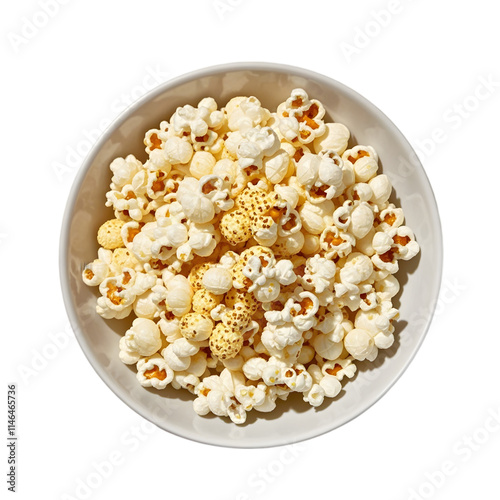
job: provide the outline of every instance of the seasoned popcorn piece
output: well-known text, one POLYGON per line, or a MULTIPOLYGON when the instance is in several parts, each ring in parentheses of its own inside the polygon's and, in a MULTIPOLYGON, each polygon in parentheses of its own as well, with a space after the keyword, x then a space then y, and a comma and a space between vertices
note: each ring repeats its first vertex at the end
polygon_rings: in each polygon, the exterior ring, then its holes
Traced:
POLYGON ((240 332, 235 330, 221 322, 216 325, 210 337, 210 349, 219 359, 223 360, 235 357, 240 351, 243 344, 243 336, 240 332))
POLYGON ((246 329, 250 322, 251 318, 249 310, 241 303, 236 303, 232 308, 228 308, 225 304, 221 304, 211 311, 211 317, 216 321, 222 321, 227 326, 233 330, 243 333, 246 329))
POLYGON ((222 295, 216 295, 203 288, 196 290, 193 296, 192 301, 192 306, 193 310, 197 313, 209 315, 212 310, 220 303, 222 299, 222 295))
POLYGON ((253 293, 249 293, 245 291, 233 287, 225 296, 225 305, 229 308, 234 308, 235 304, 239 303, 243 305, 251 316, 260 308, 260 303, 256 299, 253 293))
POLYGON ((195 341, 202 341, 208 339, 212 332, 214 324, 208 315, 195 312, 193 313, 188 313, 181 317, 179 327, 180 325, 180 331, 184 338, 195 341))
POLYGON ((174 377, 174 372, 168 365, 162 356, 155 354, 152 357, 141 359, 137 362, 137 378, 140 384, 144 387, 153 387, 160 390, 165 388, 170 383, 171 383, 174 377))
POLYGON ((203 287, 202 280, 204 275, 207 270, 211 268, 211 264, 207 262, 203 262, 192 267, 188 275, 188 279, 194 292, 195 292, 203 287))
POLYGON ((141 271, 142 266, 129 249, 121 247, 114 250, 112 256, 111 261, 111 265, 117 272, 121 273, 124 268, 131 268, 137 271, 141 271))
POLYGON ((219 229, 222 235, 229 244, 234 246, 247 241, 252 237, 251 222, 248 212, 238 209, 225 212, 219 223, 219 229))
POLYGON ((111 219, 102 224, 99 229, 97 235, 97 241, 103 248, 112 250, 124 246, 123 240, 121 236, 121 230, 125 222, 118 219, 111 219))
POLYGON ((343 154, 347 147, 350 136, 350 132, 346 126, 340 123, 325 123, 325 131, 323 135, 315 138, 313 144, 314 150, 318 153, 325 150, 332 150, 341 155, 343 154))

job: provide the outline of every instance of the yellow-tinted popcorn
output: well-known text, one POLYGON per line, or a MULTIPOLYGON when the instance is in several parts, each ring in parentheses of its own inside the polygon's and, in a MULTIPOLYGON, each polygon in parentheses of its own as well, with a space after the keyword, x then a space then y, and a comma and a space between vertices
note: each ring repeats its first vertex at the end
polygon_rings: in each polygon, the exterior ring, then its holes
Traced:
POLYGON ((100 246, 106 249, 114 249, 125 246, 123 240, 121 236, 121 230, 124 224, 124 222, 118 219, 110 219, 101 225, 98 231, 97 236, 97 240, 100 246))

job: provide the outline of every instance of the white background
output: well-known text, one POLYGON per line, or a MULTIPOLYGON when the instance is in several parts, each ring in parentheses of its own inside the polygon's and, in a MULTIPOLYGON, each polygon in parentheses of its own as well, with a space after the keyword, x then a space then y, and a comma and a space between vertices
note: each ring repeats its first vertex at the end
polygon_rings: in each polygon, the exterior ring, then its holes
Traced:
MULTIPOLYGON (((3 69, 1 83, 2 171, 0 235, 4 392, 9 381, 18 384, 18 499, 155 498, 183 494, 185 498, 234 499, 298 498, 315 495, 359 499, 480 498, 499 498, 498 467, 500 460, 500 401, 498 361, 500 333, 493 319, 498 313, 498 222, 500 78, 499 58, 500 34, 493 1, 468 2, 419 0, 364 0, 355 2, 242 0, 200 1, 147 0, 143 2, 47 0, 45 15, 41 0, 2 2, 0 18, 3 69), (248 450, 226 449, 194 443, 152 427, 115 397, 93 371, 69 329, 59 285, 58 244, 61 219, 72 180, 88 148, 106 124, 135 99, 160 82, 203 66, 236 61, 273 61, 306 67, 334 78, 357 90, 384 111, 416 147, 435 191, 443 226, 445 253, 442 290, 435 318, 420 352, 404 375, 382 400, 354 421, 328 434, 293 447, 248 450)), ((7 447, 0 456, 7 470, 7 447)), ((1 490, 8 488, 3 474, 1 490)))

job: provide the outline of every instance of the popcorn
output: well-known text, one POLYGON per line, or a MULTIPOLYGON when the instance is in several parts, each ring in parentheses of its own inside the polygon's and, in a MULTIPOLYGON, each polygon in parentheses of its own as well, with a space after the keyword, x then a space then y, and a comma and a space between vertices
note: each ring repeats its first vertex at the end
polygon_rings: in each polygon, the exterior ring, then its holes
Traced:
POLYGON ((125 159, 121 158, 116 158, 110 165, 110 169, 113 173, 111 180, 111 189, 119 191, 126 185, 131 184, 133 178, 143 167, 142 163, 136 159, 134 155, 128 155, 125 159))
POLYGON ((195 292, 192 298, 192 307, 195 312, 202 314, 210 314, 210 311, 216 307, 220 303, 222 299, 222 295, 216 295, 203 288, 195 292))
POLYGON ((217 266, 219 267, 213 267, 207 270, 202 279, 202 284, 205 289, 212 293, 216 295, 222 295, 227 292, 232 288, 232 275, 230 270, 217 266))
POLYGON ((309 201, 307 201, 300 207, 299 212, 301 219, 303 228, 308 232, 315 235, 321 234, 329 224, 328 215, 334 213, 334 203, 330 200, 326 200, 320 203, 314 204, 309 201))
POLYGON ((240 350, 243 344, 243 336, 240 332, 235 330, 221 322, 216 325, 210 337, 210 349, 219 359, 223 360, 235 357, 240 350))
POLYGON ((320 248, 325 252, 324 254, 326 258, 334 258, 339 257, 341 258, 349 255, 352 249, 356 245, 356 240, 352 234, 340 230, 335 226, 329 226, 322 231, 319 242, 320 244, 320 248))
POLYGON ((342 185, 343 174, 342 173, 342 161, 338 155, 333 159, 328 156, 324 156, 311 154, 304 154, 297 165, 297 180, 305 187, 308 200, 312 203, 320 203, 327 199, 329 200, 340 194, 339 189, 342 185))
POLYGON ((263 164, 265 175, 268 180, 274 184, 280 183, 286 176, 289 170, 290 158, 289 154, 283 149, 279 149, 273 154, 267 157, 263 160, 263 164))
POLYGON ((302 89, 294 89, 288 99, 278 107, 278 113, 280 116, 279 128, 285 138, 291 142, 296 139, 305 144, 310 143, 324 134, 326 127, 322 119, 325 114, 325 110, 322 104, 318 101, 314 99, 310 100, 307 93, 302 89))
POLYGON ((238 164, 241 170, 248 175, 262 170, 263 166, 263 159, 266 157, 271 157, 277 153, 280 148, 280 142, 275 132, 269 127, 249 128, 243 135, 243 139, 240 143, 237 150, 238 164))
POLYGON ((162 347, 161 334, 157 324, 148 319, 142 318, 136 318, 133 322, 131 327, 122 338, 120 342, 120 359, 127 364, 131 364, 136 362, 140 356, 151 356, 157 352, 162 347), (131 363, 130 359, 138 358, 131 363))
POLYGON ((343 379, 345 375, 349 378, 353 378, 357 370, 356 366, 353 361, 353 357, 349 357, 344 359, 340 358, 332 361, 330 360, 324 363, 321 369, 324 375, 331 375, 336 377, 340 381, 344 380, 343 379))
POLYGON ((267 109, 262 107, 260 102, 257 98, 252 96, 252 97, 233 98, 226 106, 226 111, 228 119, 228 125, 230 130, 244 132, 251 128, 265 125, 270 117, 270 113, 267 109))
POLYGON ((313 142, 314 150, 318 153, 325 150, 332 150, 341 155, 343 154, 347 146, 350 137, 350 133, 347 127, 340 123, 328 123, 324 125, 326 129, 323 135, 315 138, 313 142))
POLYGON ((354 207, 350 215, 349 232, 356 238, 360 239, 367 235, 373 226, 374 219, 374 215, 372 210, 369 204, 365 202, 361 202, 354 207))
POLYGON ((216 161, 215 157, 211 153, 203 151, 197 151, 193 156, 190 163, 189 171, 194 178, 199 179, 206 175, 210 175, 215 167, 216 161))
POLYGON ((101 247, 98 251, 98 258, 86 265, 82 273, 82 278, 85 284, 89 286, 99 286, 109 274, 110 268, 112 261, 112 252, 101 247))
POLYGON ((392 190, 392 186, 390 181, 388 177, 384 174, 380 174, 372 178, 368 183, 372 191, 371 201, 380 207, 384 205, 388 200, 391 194, 392 190))
POLYGON ((392 204, 390 204, 380 212, 377 217, 380 221, 377 229, 384 231, 393 228, 399 227, 403 224, 404 220, 404 214, 402 209, 396 207, 392 204))
POLYGON ((98 229, 98 257, 82 266, 82 282, 100 289, 95 311, 106 319, 122 319, 134 313, 136 317, 119 341, 119 358, 126 364, 135 365, 138 383, 147 388, 184 390, 194 395, 193 408, 198 415, 215 414, 242 425, 249 411, 269 412, 295 391, 310 405, 319 408, 325 399, 338 396, 345 381, 355 376, 358 361, 374 361, 379 351, 393 346, 398 311, 392 302, 401 288, 396 276, 400 260, 412 259, 420 250, 412 230, 404 224, 404 211, 389 201, 393 190, 389 178, 378 170, 378 155, 373 147, 357 145, 347 150, 350 132, 342 123, 324 123, 325 107, 301 89, 295 89, 273 114, 255 97, 236 96, 220 109, 212 97, 203 98, 196 106, 179 106, 172 116, 144 134, 147 157, 143 163, 130 154, 109 164, 112 176, 105 204, 115 214, 98 229))
POLYGON ((367 182, 376 175, 378 168, 378 155, 372 147, 358 145, 351 149, 347 150, 343 153, 342 158, 344 161, 348 161, 353 165, 356 181, 357 182, 367 182))
POLYGON ((192 177, 185 177, 180 184, 177 193, 177 199, 181 205, 184 212, 189 219, 194 222, 203 224, 212 220, 215 214, 215 208, 212 201, 202 189, 198 180, 192 177))
POLYGON ((304 394, 303 400, 311 405, 311 406, 316 407, 321 406, 324 400, 325 395, 325 391, 322 386, 316 383, 312 385, 311 389, 304 394))
POLYGON ((99 286, 99 291, 102 295, 97 299, 96 312, 103 317, 107 319, 116 318, 121 319, 129 315, 132 310, 133 304, 137 295, 134 291, 132 286, 135 280, 136 275, 135 271, 125 268, 119 276, 109 276, 103 280, 99 286))
POLYGON ((176 136, 171 136, 164 142, 163 149, 164 153, 167 160, 171 165, 186 164, 190 161, 193 156, 193 147, 188 141, 183 139, 176 136))
POLYGON ((181 335, 188 340, 200 341, 208 339, 212 332, 214 324, 212 320, 206 315, 194 312, 196 313, 188 313, 181 318, 179 326, 181 335))
POLYGON ((107 221, 101 225, 98 231, 97 238, 99 245, 106 249, 113 249, 125 246, 124 245, 121 235, 121 230, 124 224, 124 222, 118 219, 112 219, 107 221))
POLYGON ((137 364, 137 378, 140 384, 144 387, 153 387, 160 390, 165 388, 174 379, 174 372, 160 355, 156 354, 146 359, 140 359, 137 364))
POLYGON ((224 214, 220 220, 219 227, 221 234, 228 243, 234 246, 247 241, 252 237, 251 221, 247 212, 236 208, 236 210, 230 211, 224 214))
POLYGON ((224 112, 217 110, 217 103, 211 98, 206 98, 199 102, 197 108, 190 105, 186 105, 178 108, 170 120, 173 132, 177 135, 181 137, 186 133, 194 146, 200 142, 211 144, 216 141, 217 135, 214 131, 222 126, 224 119, 224 112))
POLYGON ((191 286, 187 278, 178 274, 173 277, 171 273, 165 272, 163 274, 163 280, 167 289, 167 293, 165 298, 167 309, 172 312, 175 316, 181 316, 190 311, 193 292, 191 286))
POLYGON ((378 350, 372 337, 367 331, 363 329, 355 328, 347 334, 344 340, 344 346, 348 353, 355 359, 359 361, 362 361, 366 359, 369 361, 373 361, 376 357, 378 353, 378 350))

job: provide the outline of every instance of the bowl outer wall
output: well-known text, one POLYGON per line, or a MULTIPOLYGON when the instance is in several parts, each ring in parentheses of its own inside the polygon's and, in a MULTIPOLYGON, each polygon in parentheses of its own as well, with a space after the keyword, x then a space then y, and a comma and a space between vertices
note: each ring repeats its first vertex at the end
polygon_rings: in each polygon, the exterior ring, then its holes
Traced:
POLYGON ((60 275, 64 301, 72 327, 87 358, 104 382, 132 409, 161 428, 179 436, 213 445, 254 448, 289 444, 320 435, 344 424, 362 413, 378 400, 398 380, 417 352, 428 330, 438 298, 442 269, 442 236, 436 201, 426 174, 409 143, 391 121, 376 107, 353 90, 330 78, 301 68, 269 63, 235 63, 201 69, 166 82, 133 104, 112 123, 96 143, 78 172, 70 192, 63 220, 60 245, 60 275), (221 106, 231 97, 238 95, 256 95, 267 108, 274 109, 295 87, 301 87, 324 104, 329 118, 347 125, 355 139, 355 143, 373 145, 379 154, 383 171, 393 182, 395 199, 404 208, 407 224, 414 230, 422 250, 416 266, 410 261, 402 266, 404 276, 398 327, 399 338, 394 347, 382 352, 374 363, 362 363, 355 380, 349 381, 341 395, 318 410, 299 403, 296 396, 292 403, 279 401, 277 409, 270 414, 250 412, 247 425, 238 426, 219 418, 200 417, 192 410, 192 398, 172 389, 159 392, 142 388, 137 382, 134 370, 122 364, 118 357, 118 339, 126 329, 127 321, 105 321, 95 313, 96 292, 81 282, 81 271, 86 263, 96 258, 98 245, 93 237, 101 223, 114 215, 103 206, 110 179, 109 163, 116 157, 132 153, 142 160, 146 158, 142 141, 145 130, 157 127, 159 122, 170 117, 177 107, 189 103, 195 106, 202 97, 213 96, 221 106))

